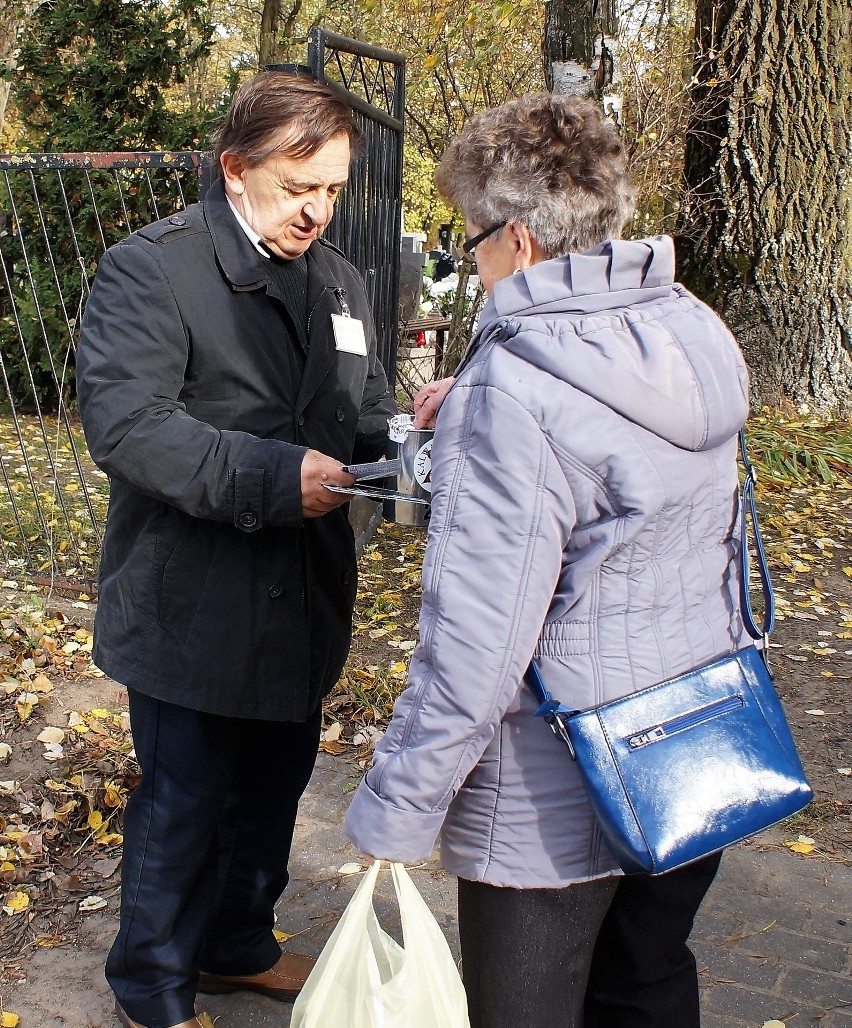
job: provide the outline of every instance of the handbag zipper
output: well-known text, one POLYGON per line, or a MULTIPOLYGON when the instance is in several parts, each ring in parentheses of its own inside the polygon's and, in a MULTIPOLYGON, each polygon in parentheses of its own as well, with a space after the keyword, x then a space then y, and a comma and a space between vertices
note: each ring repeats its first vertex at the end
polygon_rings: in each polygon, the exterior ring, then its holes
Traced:
POLYGON ((731 711, 744 706, 744 701, 742 695, 736 694, 647 729, 628 738, 628 744, 631 749, 637 749, 663 740, 679 732, 687 730, 715 717, 721 716, 731 711))

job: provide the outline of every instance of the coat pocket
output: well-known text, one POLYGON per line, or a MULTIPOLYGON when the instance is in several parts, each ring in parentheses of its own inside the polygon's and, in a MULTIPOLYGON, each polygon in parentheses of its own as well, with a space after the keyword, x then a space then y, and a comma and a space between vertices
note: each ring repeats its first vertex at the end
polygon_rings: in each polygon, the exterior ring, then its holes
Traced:
POLYGON ((185 521, 175 546, 163 567, 161 581, 158 620, 161 627, 184 643, 188 640, 211 569, 216 538, 215 526, 200 519, 185 516, 185 521))

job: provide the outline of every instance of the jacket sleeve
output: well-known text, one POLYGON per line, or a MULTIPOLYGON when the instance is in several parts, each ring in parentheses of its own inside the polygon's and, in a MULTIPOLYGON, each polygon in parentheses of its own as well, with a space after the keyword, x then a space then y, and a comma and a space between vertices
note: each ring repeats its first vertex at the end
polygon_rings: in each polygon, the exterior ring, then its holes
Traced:
POLYGON ((441 409, 433 450, 433 504, 424 568, 419 642, 410 667, 408 685, 396 704, 393 718, 345 818, 347 833, 360 850, 388 860, 413 861, 429 856, 451 800, 497 731, 518 689, 536 644, 559 578, 563 548, 574 524, 574 506, 565 478, 536 419, 513 398, 493 386, 457 383, 441 409))
POLYGON ((306 448, 278 440, 261 439, 241 431, 221 431, 190 416, 180 399, 190 350, 177 302, 157 261, 140 245, 118 244, 103 256, 85 312, 77 354, 77 388, 84 431, 93 460, 107 473, 139 491, 199 518, 232 522, 242 531, 253 531, 265 525, 302 525, 300 470, 306 448))

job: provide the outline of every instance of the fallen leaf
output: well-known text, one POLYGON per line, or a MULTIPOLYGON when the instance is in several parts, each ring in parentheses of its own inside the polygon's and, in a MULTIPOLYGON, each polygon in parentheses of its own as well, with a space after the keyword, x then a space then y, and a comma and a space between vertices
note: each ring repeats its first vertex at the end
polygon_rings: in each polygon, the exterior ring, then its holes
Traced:
POLYGON ((7 1012, 0 1013, 0 1028, 17 1028, 20 1020, 18 1015, 14 1013, 6 1011, 7 1012))
POLYGON ((800 835, 796 841, 785 842, 785 845, 794 852, 801 854, 808 854, 814 851, 815 847, 815 843, 813 839, 804 835, 800 835))
POLYGON ((123 801, 121 791, 114 783, 110 782, 105 786, 104 799, 104 804, 108 807, 113 808, 117 808, 121 806, 123 801))
POLYGON ((328 753, 332 755, 338 755, 346 751, 348 744, 343 741, 329 741, 331 742, 322 741, 319 745, 319 751, 328 753))
POLYGON ((35 693, 26 692, 21 694, 16 703, 16 710, 21 721, 25 721, 29 719, 33 710, 38 703, 38 697, 35 693))
POLYGON ((0 743, 0 762, 7 762, 11 757, 12 752, 12 748, 9 744, 4 742, 5 743, 0 743))
POLYGON ((47 677, 43 674, 39 674, 31 681, 31 688, 38 693, 49 693, 53 691, 53 685, 47 677))
POLYGON ((337 873, 343 875, 350 875, 360 872, 364 869, 361 864, 357 862, 347 862, 338 869, 337 873))
POLYGON ((91 895, 81 900, 78 906, 78 911, 82 913, 96 911, 102 909, 107 906, 107 900, 102 897, 95 895, 91 895))
POLYGON ((335 721, 330 727, 323 732, 321 737, 324 742, 332 742, 336 741, 340 738, 342 731, 342 725, 339 721, 335 721))
POLYGON ((841 768, 837 768, 837 773, 844 776, 852 776, 852 768, 846 767, 841 768))
POLYGON ((23 892, 14 892, 9 895, 3 908, 4 912, 10 915, 23 911, 29 904, 30 900, 28 895, 23 892))
POLYGON ((45 743, 60 744, 64 741, 65 733, 61 728, 49 726, 42 730, 36 737, 38 741, 45 743))
POLYGON ((277 929, 273 929, 273 934, 276 940, 280 943, 284 943, 291 938, 291 934, 277 929))
POLYGON ((805 711, 805 713, 810 715, 817 716, 825 716, 825 711, 821 709, 810 709, 805 711))
POLYGON ((773 1019, 769 1021, 764 1022, 762 1028, 786 1028, 785 1022, 773 1019))
POLYGON ((203 1011, 196 1016, 203 1028, 215 1028, 214 1019, 207 1013, 203 1011))

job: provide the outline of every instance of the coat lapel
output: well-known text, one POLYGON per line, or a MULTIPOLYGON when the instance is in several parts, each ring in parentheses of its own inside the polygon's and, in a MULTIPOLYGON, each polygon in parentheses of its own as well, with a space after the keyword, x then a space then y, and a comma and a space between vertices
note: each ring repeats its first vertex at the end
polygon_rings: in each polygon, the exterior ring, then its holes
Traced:
POLYGON ((298 415, 305 409, 336 362, 337 354, 331 320, 331 314, 341 314, 341 308, 334 291, 342 286, 335 279, 331 268, 327 261, 321 244, 314 242, 307 252, 308 268, 308 346, 306 363, 296 406, 298 415))

